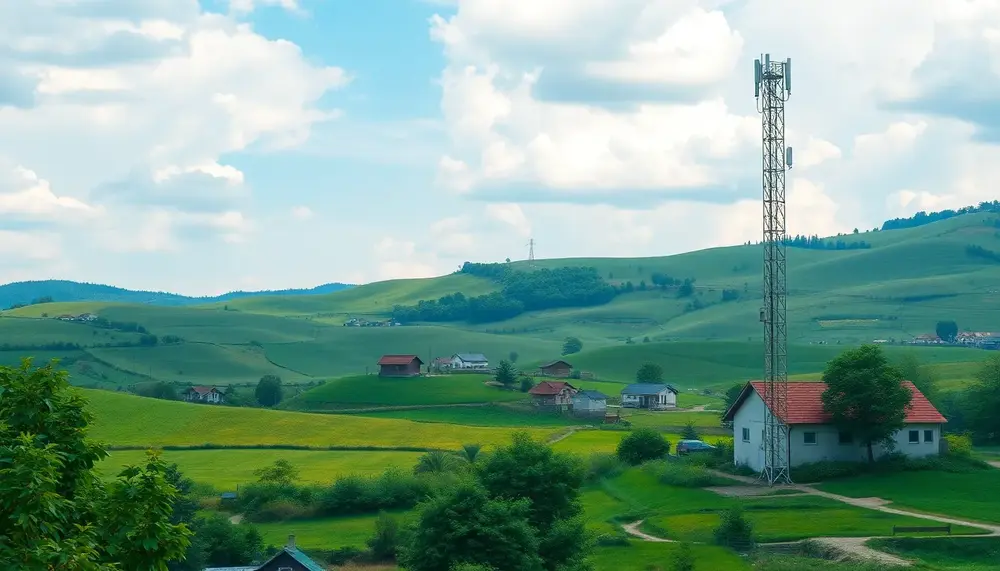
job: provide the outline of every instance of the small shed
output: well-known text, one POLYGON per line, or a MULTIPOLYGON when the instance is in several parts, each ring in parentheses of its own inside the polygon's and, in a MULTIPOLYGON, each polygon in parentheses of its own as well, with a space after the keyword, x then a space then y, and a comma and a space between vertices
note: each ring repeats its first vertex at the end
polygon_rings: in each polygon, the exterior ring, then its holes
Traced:
POLYGON ((621 402, 623 407, 634 408, 643 408, 653 410, 662 410, 676 407, 677 390, 670 385, 659 383, 636 383, 626 386, 621 392, 621 402))
POLYGON ((598 391, 592 390, 582 390, 573 395, 572 400, 573 411, 575 415, 582 416, 596 416, 600 417, 604 416, 607 409, 607 396, 598 391))
POLYGON ((538 368, 544 376, 559 377, 568 377, 572 372, 573 366, 564 360, 556 360, 542 365, 538 368))
POLYGON ((549 407, 558 406, 568 406, 572 405, 572 398, 579 391, 568 382, 560 381, 543 381, 529 390, 529 394, 532 396, 536 405, 549 407))
POLYGON ((419 375, 423 364, 422 360, 417 355, 383 355, 378 362, 379 370, 379 376, 384 377, 410 377, 419 375))

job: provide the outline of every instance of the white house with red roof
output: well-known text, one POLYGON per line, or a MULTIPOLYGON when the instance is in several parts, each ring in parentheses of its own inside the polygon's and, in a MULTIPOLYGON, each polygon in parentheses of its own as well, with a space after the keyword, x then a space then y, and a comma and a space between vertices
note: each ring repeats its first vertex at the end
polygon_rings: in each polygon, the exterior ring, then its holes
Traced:
POLYGON ((182 394, 185 401, 192 402, 204 402, 214 404, 220 404, 224 402, 224 394, 215 387, 203 386, 192 386, 185 390, 182 394))
MULTIPOLYGON (((788 382, 786 418, 780 419, 789 428, 789 466, 824 461, 867 461, 867 447, 848 433, 840 432, 832 423, 822 404, 821 396, 826 389, 826 384, 821 382, 788 382)), ((753 381, 748 383, 723 417, 723 422, 732 422, 734 429, 734 463, 745 465, 756 471, 762 470, 764 463, 764 429, 767 406, 765 402, 765 382, 753 381)), ((894 435, 895 451, 911 457, 921 457, 939 454, 940 448, 941 427, 947 420, 910 381, 903 382, 913 395, 905 418, 906 426, 894 435)), ((877 458, 888 452, 880 445, 873 448, 877 458)))
POLYGON ((530 389, 529 394, 533 397, 535 405, 542 406, 568 406, 572 404, 572 400, 579 390, 568 382, 560 381, 542 381, 530 389))

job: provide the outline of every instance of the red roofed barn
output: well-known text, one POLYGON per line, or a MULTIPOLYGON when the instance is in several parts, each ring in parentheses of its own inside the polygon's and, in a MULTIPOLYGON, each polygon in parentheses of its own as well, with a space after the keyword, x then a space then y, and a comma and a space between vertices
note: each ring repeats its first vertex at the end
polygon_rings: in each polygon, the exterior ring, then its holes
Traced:
MULTIPOLYGON (((787 396, 787 418, 780 419, 789 428, 789 466, 822 461, 867 461, 867 448, 849 433, 839 432, 824 409, 821 398, 827 384, 819 382, 789 382, 787 396)), ((764 459, 765 388, 766 382, 754 381, 746 385, 738 398, 726 412, 722 420, 734 423, 734 461, 759 472, 763 467, 764 459)), ((909 380, 903 384, 912 392, 912 399, 907 411, 906 424, 894 437, 896 451, 911 457, 921 457, 939 454, 940 448, 941 425, 947 420, 909 380)), ((876 457, 885 454, 886 450, 875 447, 876 457)))
POLYGON ((572 398, 579 391, 568 382, 560 381, 542 381, 530 389, 529 393, 533 398, 536 405, 543 406, 568 406, 572 404, 572 398))
POLYGON ((379 376, 384 377, 401 377, 418 376, 423 363, 421 359, 415 355, 385 355, 378 361, 379 369, 379 376))

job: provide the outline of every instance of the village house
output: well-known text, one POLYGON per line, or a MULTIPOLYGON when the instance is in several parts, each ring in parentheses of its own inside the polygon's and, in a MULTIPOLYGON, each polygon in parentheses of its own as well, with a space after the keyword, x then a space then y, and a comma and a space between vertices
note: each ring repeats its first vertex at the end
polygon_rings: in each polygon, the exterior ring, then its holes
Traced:
MULTIPOLYGON (((789 465, 793 467, 801 464, 825 461, 867 461, 867 448, 865 443, 857 441, 850 433, 840 432, 832 423, 822 404, 821 396, 826 389, 826 384, 821 382, 789 382, 787 394, 787 418, 779 419, 788 429, 789 453, 789 465)), ((766 384, 761 381, 754 381, 747 384, 737 399, 725 413, 722 422, 732 422, 734 429, 734 463, 745 465, 755 471, 762 470, 764 462, 764 427, 767 408, 764 397, 766 384)), ((947 420, 910 381, 904 381, 904 385, 912 392, 912 398, 905 418, 906 426, 894 435, 895 450, 910 457, 921 457, 939 454, 940 448, 941 426, 947 420)), ((883 446, 875 446, 874 451, 877 458, 888 452, 883 446)))
POLYGON ((477 353, 460 353, 452 356, 451 363, 451 368, 458 370, 485 370, 489 369, 489 362, 485 355, 477 353))
POLYGON ((925 345, 936 344, 941 344, 945 342, 934 334, 922 334, 915 337, 910 343, 911 344, 925 345))
POLYGON ((231 567, 222 567, 206 568, 205 571, 325 571, 325 567, 314 561, 296 547, 294 534, 288 537, 288 544, 269 559, 260 565, 255 565, 231 567))
POLYGON ((539 369, 542 375, 554 377, 569 377, 572 372, 572 365, 565 361, 561 360, 557 360, 541 365, 539 369))
POLYGON ((578 416, 593 417, 603 417, 607 410, 607 396, 598 391, 592 390, 581 390, 572 396, 571 400, 572 404, 573 413, 578 416))
POLYGON ((452 365, 452 359, 449 357, 438 357, 433 360, 430 366, 431 370, 435 372, 442 372, 446 371, 450 369, 452 365))
POLYGON ((417 355, 383 355, 378 362, 380 377, 406 377, 419 376, 421 371, 422 361, 417 355))
POLYGON ((643 408, 653 410, 661 410, 675 408, 678 391, 670 385, 659 383, 636 383, 626 386, 621 392, 621 406, 627 408, 643 408))
POLYGON ((201 402, 213 404, 220 404, 224 403, 225 395, 215 387, 201 386, 191 386, 182 393, 183 400, 190 402, 201 402))
POLYGON ((529 390, 529 394, 533 397, 534 402, 537 406, 548 407, 570 407, 573 403, 573 396, 579 391, 568 382, 560 381, 543 381, 529 390))

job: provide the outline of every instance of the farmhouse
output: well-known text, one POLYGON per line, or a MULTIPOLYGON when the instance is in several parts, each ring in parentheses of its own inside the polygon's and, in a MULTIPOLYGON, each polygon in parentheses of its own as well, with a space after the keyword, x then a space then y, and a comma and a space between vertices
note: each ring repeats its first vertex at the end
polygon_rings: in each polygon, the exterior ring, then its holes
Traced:
POLYGON ((580 416, 596 416, 603 417, 607 410, 607 396, 598 391, 592 390, 582 390, 573 395, 571 401, 574 414, 580 416))
POLYGON ((295 535, 290 535, 286 546, 262 564, 246 566, 214 568, 208 568, 204 571, 325 571, 325 567, 312 560, 295 546, 295 535))
POLYGON ((485 355, 477 353, 460 353, 452 356, 451 365, 451 369, 470 370, 485 370, 489 368, 489 362, 485 355))
POLYGON ((214 404, 220 404, 224 402, 225 398, 224 394, 215 387, 199 386, 192 386, 185 390, 182 394, 185 401, 192 402, 202 402, 214 404))
POLYGON ((383 355, 378 362, 379 370, 379 376, 384 377, 410 377, 419 375, 423 364, 422 360, 417 355, 383 355))
POLYGON ((677 390, 670 385, 659 383, 636 383, 626 386, 621 392, 621 406, 628 408, 644 408, 654 410, 662 410, 676 407, 677 390))
POLYGON ((551 407, 558 406, 571 406, 573 397, 579 391, 568 382, 560 381, 543 381, 529 390, 529 394, 533 397, 535 404, 539 406, 551 407))
POLYGON ((437 372, 441 372, 449 370, 452 366, 452 362, 451 358, 447 357, 438 357, 433 360, 430 366, 433 371, 437 372))
POLYGON ((542 375, 554 377, 569 377, 572 371, 572 365, 565 361, 561 360, 557 360, 541 365, 539 369, 542 375))
MULTIPOLYGON (((856 441, 850 433, 839 432, 830 422, 821 400, 827 384, 819 382, 789 382, 787 396, 787 418, 780 419, 788 428, 790 466, 822 461, 867 461, 867 450, 864 443, 856 441)), ((747 384, 737 399, 725 413, 722 421, 734 423, 734 462, 744 464, 756 471, 762 470, 764 461, 765 382, 754 381, 747 384)), ((911 457, 920 457, 939 454, 940 426, 947 421, 916 387, 908 380, 903 383, 911 391, 912 397, 906 418, 906 426, 894 436, 895 450, 911 457)), ((875 447, 876 457, 887 453, 883 447, 875 447)))

